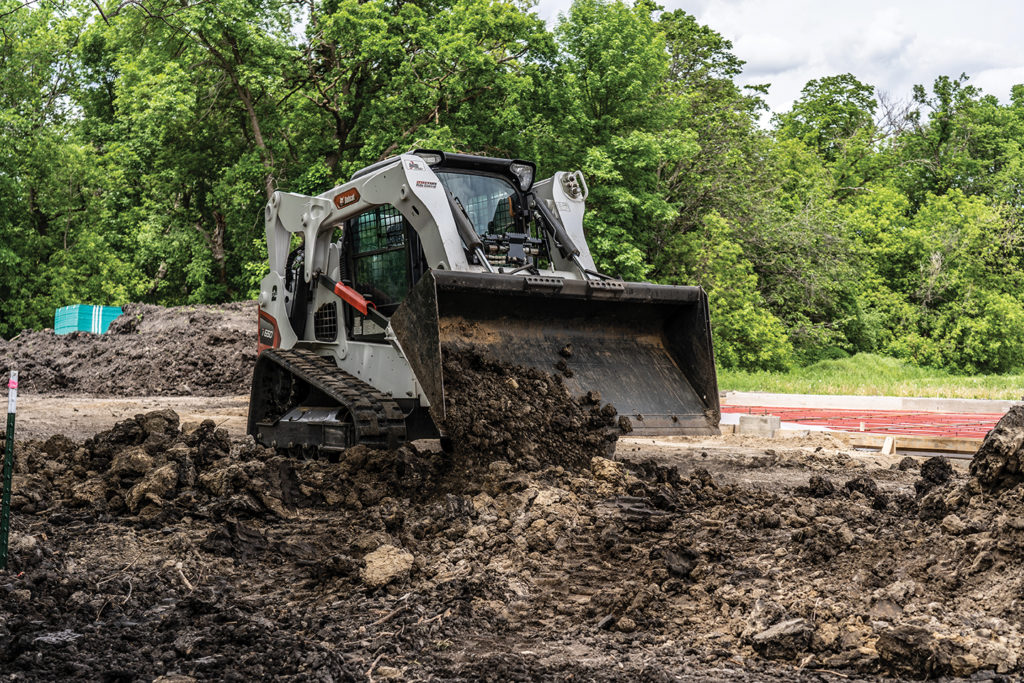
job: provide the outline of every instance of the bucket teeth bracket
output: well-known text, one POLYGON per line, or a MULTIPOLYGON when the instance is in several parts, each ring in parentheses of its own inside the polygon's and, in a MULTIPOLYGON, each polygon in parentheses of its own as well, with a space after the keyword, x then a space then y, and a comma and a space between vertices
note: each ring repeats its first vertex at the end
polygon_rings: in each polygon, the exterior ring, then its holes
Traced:
POLYGON ((565 281, 562 277, 548 276, 530 276, 524 277, 526 290, 562 290, 565 281))
POLYGON ((588 282, 588 287, 592 290, 597 290, 620 293, 625 292, 625 285, 622 281, 604 280, 592 280, 588 282))

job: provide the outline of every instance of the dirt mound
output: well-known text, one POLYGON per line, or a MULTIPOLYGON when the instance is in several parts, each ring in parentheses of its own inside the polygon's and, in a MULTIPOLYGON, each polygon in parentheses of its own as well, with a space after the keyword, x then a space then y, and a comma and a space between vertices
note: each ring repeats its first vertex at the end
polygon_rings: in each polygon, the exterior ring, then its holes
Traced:
POLYGON ((126 304, 122 315, 112 323, 107 333, 102 335, 80 332, 57 336, 50 330, 25 332, 10 341, 0 340, 0 375, 5 375, 12 367, 19 370, 22 391, 33 393, 79 393, 138 396, 157 395, 231 395, 248 393, 256 354, 255 318, 256 310, 254 301, 230 304, 187 306, 168 308, 143 304, 126 304))
POLYGON ((1024 406, 1013 406, 987 435, 972 460, 970 467, 971 475, 976 478, 982 488, 989 491, 997 491, 1013 487, 1024 480, 1024 406))
POLYGON ((267 511, 282 512, 281 471, 275 471, 276 459, 256 446, 236 452, 234 458, 227 458, 232 448, 226 433, 209 420, 181 432, 178 415, 169 409, 136 416, 77 445, 58 435, 44 442, 22 443, 16 460, 13 510, 30 513, 45 511, 63 514, 78 511, 101 518, 127 515, 146 525, 160 525, 180 520, 184 514, 196 512, 203 503, 210 502, 208 513, 258 514, 267 511))
POLYGON ((559 376, 533 369, 498 362, 475 350, 446 345, 443 351, 447 412, 444 422, 446 431, 460 457, 475 464, 484 464, 496 460, 506 460, 514 465, 535 469, 552 464, 578 469, 588 466, 592 457, 611 455, 620 430, 616 408, 609 403, 602 406, 600 392, 592 391, 578 399, 572 397, 559 376))
POLYGON ((374 451, 361 446, 347 450, 338 463, 296 460, 279 456, 274 450, 255 445, 249 440, 233 448, 226 432, 209 420, 181 428, 178 416, 172 409, 141 414, 77 444, 61 436, 19 444, 12 505, 15 512, 83 512, 102 518, 122 516, 148 527, 180 521, 185 515, 202 515, 212 519, 270 517, 289 518, 294 507, 324 504, 357 508, 378 503, 383 497, 441 487, 440 478, 452 468, 441 454, 416 451, 411 445, 392 452, 374 451))
POLYGON ((407 447, 388 453, 354 447, 337 462, 286 460, 245 440, 232 442, 210 422, 182 427, 173 411, 140 414, 79 444, 60 437, 18 445, 12 569, 0 578, 0 667, 20 679, 148 680, 170 673, 204 679, 365 680, 428 678, 443 680, 613 680, 834 681, 882 677, 1016 676, 1024 660, 1019 563, 1024 551, 1024 486, 988 495, 957 472, 925 495, 941 495, 947 514, 939 520, 919 518, 913 484, 918 473, 874 468, 829 453, 792 453, 782 474, 775 458, 728 453, 720 459, 699 449, 668 464, 644 458, 620 461, 595 456, 581 470, 500 459, 476 466, 431 449, 407 447), (790 485, 764 484, 784 474, 790 485))

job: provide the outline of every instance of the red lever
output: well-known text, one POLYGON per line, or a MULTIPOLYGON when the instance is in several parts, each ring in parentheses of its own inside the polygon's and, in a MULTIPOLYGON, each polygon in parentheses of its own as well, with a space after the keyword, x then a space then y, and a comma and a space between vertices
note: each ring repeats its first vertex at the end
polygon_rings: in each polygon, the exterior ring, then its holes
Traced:
POLYGON ((376 306, 371 302, 367 301, 358 291, 340 282, 336 282, 333 289, 334 293, 340 298, 364 315, 368 315, 368 308, 372 308, 376 311, 376 306))

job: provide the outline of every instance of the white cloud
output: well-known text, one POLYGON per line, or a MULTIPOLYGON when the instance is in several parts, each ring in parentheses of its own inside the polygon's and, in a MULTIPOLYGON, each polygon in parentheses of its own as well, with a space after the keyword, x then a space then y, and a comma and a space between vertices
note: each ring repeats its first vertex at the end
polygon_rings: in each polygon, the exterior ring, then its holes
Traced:
POLYGON ((1004 103, 1009 102, 1012 85, 1024 84, 1024 66, 1012 67, 989 69, 971 76, 969 83, 982 89, 985 93, 997 96, 1004 103))
POLYGON ((812 56, 804 46, 798 45, 774 35, 758 34, 747 34, 738 38, 733 46, 737 53, 742 53, 745 60, 744 74, 749 77, 756 77, 768 74, 781 73, 797 69, 811 60, 812 56))
POLYGON ((847 29, 844 41, 837 41, 831 46, 830 55, 833 59, 842 59, 846 57, 854 63, 865 63, 894 64, 904 59, 907 51, 914 43, 916 36, 898 9, 889 7, 881 10, 873 15, 860 27, 852 26, 847 29))

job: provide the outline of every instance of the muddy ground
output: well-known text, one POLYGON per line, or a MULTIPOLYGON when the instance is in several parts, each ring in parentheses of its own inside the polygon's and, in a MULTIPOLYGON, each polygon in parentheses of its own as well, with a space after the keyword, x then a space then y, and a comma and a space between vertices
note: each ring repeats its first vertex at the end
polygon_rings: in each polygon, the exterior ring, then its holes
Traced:
POLYGON ((83 442, 60 437, 18 443, 12 570, 0 576, 0 670, 13 680, 152 680, 162 675, 231 680, 272 677, 296 680, 877 680, 912 677, 1016 680, 1021 669, 1021 555, 1024 542, 1024 492, 1017 486, 985 493, 965 471, 940 462, 912 463, 847 452, 824 436, 806 445, 782 441, 775 449, 746 445, 734 437, 662 441, 622 438, 614 460, 597 457, 579 472, 555 467, 517 470, 501 460, 465 473, 451 471, 450 461, 428 441, 387 455, 356 448, 337 463, 285 460, 212 422, 182 424, 166 409, 128 420, 83 442))
MULTIPOLYGON (((968 469, 939 459, 900 459, 850 451, 841 441, 822 435, 775 443, 740 437, 644 439, 625 435, 612 410, 596 394, 568 405, 555 380, 482 363, 459 369, 475 375, 458 397, 453 429, 462 430, 455 458, 426 441, 391 452, 351 449, 336 462, 286 459, 244 437, 245 391, 229 392, 237 359, 205 382, 188 380, 188 355, 164 357, 165 378, 150 393, 188 396, 125 397, 161 372, 158 354, 137 350, 138 379, 109 387, 105 397, 82 395, 83 383, 52 379, 89 376, 88 362, 108 362, 118 335, 57 340, 40 333, 0 349, 28 364, 16 446, 12 554, 9 572, 0 572, 0 676, 11 680, 284 680, 880 681, 909 679, 1019 680, 1024 669, 1024 411, 1012 412, 968 469), (498 429, 510 411, 529 446, 498 429), (473 388, 492 382, 502 390, 492 401, 473 388)), ((150 311, 121 334, 158 341, 193 325, 222 330, 214 311, 190 318, 150 311)), ((196 334, 193 346, 207 350, 221 343, 196 334)))
POLYGON ((606 457, 613 454, 619 434, 632 430, 627 418, 621 422, 614 405, 603 402, 599 391, 590 391, 579 397, 572 396, 560 375, 499 362, 479 348, 443 345, 446 413, 431 412, 438 424, 444 424, 444 432, 453 444, 455 460, 460 466, 471 468, 502 460, 517 469, 536 470, 543 466, 560 465, 576 470, 585 469, 594 457, 606 457))

